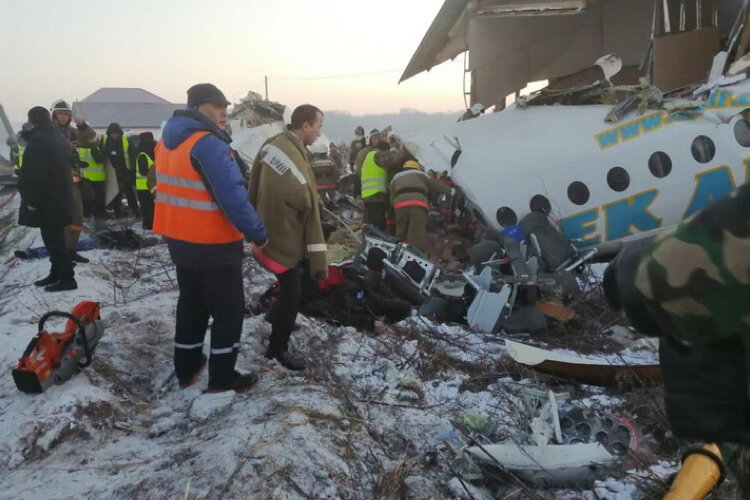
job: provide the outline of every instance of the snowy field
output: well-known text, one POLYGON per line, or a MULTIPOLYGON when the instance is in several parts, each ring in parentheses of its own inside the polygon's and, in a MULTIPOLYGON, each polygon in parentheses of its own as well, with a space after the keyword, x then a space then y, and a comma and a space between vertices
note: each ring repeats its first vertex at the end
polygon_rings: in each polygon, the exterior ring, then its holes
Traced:
MULTIPOLYGON (((92 262, 75 267, 79 290, 50 294, 34 287, 33 281, 48 274, 47 260, 16 260, 12 250, 40 245, 38 231, 6 226, 0 251, 0 341, 0 499, 149 498, 346 498, 448 498, 641 499, 653 494, 675 470, 678 453, 635 452, 593 484, 573 489, 528 485, 511 476, 485 471, 484 480, 459 480, 461 449, 469 443, 470 422, 482 422, 475 430, 493 441, 519 440, 528 433, 529 416, 523 402, 529 391, 550 389, 568 394, 560 402, 560 412, 574 404, 607 413, 627 412, 628 392, 560 382, 552 385, 507 357, 502 336, 474 333, 461 326, 434 325, 416 316, 377 334, 332 326, 313 318, 299 317, 302 329, 292 335, 293 346, 310 364, 304 374, 290 372, 263 357, 271 326, 260 317, 246 317, 237 369, 258 372, 261 383, 248 393, 203 394, 207 376, 185 391, 166 381, 172 372, 173 329, 177 292, 175 274, 164 244, 138 251, 94 250, 84 253, 92 262), (69 310, 82 299, 100 301, 106 330, 89 369, 37 396, 17 391, 10 371, 35 333, 39 316, 50 310, 69 310)), ((247 299, 263 292, 273 280, 249 258, 245 265, 247 299)), ((62 322, 49 324, 52 330, 61 330, 62 322)))

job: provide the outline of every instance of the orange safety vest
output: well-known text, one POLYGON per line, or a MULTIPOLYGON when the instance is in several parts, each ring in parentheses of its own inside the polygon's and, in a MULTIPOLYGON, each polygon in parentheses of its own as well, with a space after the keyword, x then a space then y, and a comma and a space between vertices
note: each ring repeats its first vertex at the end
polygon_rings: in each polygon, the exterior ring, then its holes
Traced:
POLYGON ((174 239, 200 244, 220 244, 234 242, 243 238, 242 233, 237 230, 215 202, 211 194, 207 189, 201 177, 191 164, 190 154, 193 147, 199 140, 211 132, 201 131, 193 134, 176 149, 171 151, 166 148, 160 139, 155 149, 155 157, 157 184, 153 228, 153 232, 174 239))

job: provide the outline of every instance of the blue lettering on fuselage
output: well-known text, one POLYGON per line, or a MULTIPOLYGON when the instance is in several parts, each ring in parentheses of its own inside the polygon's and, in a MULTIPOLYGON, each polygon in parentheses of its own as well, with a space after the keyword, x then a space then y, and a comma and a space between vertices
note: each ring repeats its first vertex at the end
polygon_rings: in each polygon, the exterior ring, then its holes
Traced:
MULTIPOLYGON (((605 226, 602 232, 599 227, 599 207, 589 209, 561 219, 559 225, 564 234, 578 247, 594 246, 606 241, 612 241, 628 237, 638 232, 646 232, 658 229, 662 226, 663 220, 652 213, 649 209, 659 195, 658 189, 652 189, 600 206, 604 214, 605 226)), ((695 174, 695 184, 691 198, 683 217, 686 218, 716 201, 730 194, 737 187, 730 166, 721 166, 695 174)), ((744 182, 750 182, 750 156, 741 160, 744 167, 744 182)))
POLYGON ((578 247, 584 247, 592 245, 597 245, 602 241, 598 235, 594 238, 586 238, 592 233, 596 232, 599 215, 599 208, 593 208, 560 220, 559 225, 564 234, 578 247))
POLYGON ((722 166, 715 169, 700 173, 695 176, 696 182, 696 186, 693 192, 692 198, 683 217, 684 218, 689 216, 730 193, 735 189, 735 184, 731 170, 728 166, 722 166))
POLYGON ((662 126, 663 113, 657 113, 646 117, 640 120, 640 124, 644 132, 649 132, 654 129, 657 129, 662 126))
POLYGON ((597 135, 596 138, 601 148, 605 148, 609 146, 613 145, 617 143, 619 139, 618 137, 619 133, 617 129, 613 129, 597 135))
POLYGON ((622 238, 633 234, 632 228, 643 232, 656 229, 661 226, 662 220, 654 216, 648 209, 658 195, 658 189, 652 189, 612 203, 604 205, 606 227, 605 231, 606 239, 610 241, 622 238))
POLYGON ((638 121, 625 125, 619 129, 619 132, 622 140, 628 140, 638 136, 639 134, 639 123, 638 121))

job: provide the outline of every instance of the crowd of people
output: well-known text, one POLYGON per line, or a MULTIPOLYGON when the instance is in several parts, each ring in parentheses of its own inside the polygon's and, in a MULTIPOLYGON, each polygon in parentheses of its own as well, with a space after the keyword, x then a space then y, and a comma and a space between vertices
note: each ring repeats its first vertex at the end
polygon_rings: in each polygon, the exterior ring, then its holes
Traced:
POLYGON ((149 190, 148 175, 153 176, 154 137, 149 131, 129 139, 117 123, 111 123, 101 139, 82 117, 73 117, 72 110, 66 101, 59 99, 48 109, 38 106, 28 111, 28 119, 12 145, 15 172, 18 176, 19 190, 23 200, 19 220, 21 224, 40 228, 52 264, 49 275, 34 283, 49 292, 77 289, 73 268, 76 263, 87 263, 88 259, 78 253, 78 244, 85 217, 92 217, 96 226, 105 219, 108 206, 115 217, 123 217, 121 198, 126 197, 131 215, 142 217, 144 229, 150 229, 153 217, 153 184, 149 190), (107 172, 115 173, 118 189, 108 200, 107 172))
POLYGON ((208 83, 195 85, 187 91, 187 109, 176 111, 164 126, 159 143, 150 132, 128 137, 118 123, 111 123, 101 137, 61 99, 48 108, 37 106, 28 111, 28 122, 18 136, 17 169, 21 199, 19 224, 39 228, 52 265, 48 276, 34 283, 49 292, 77 289, 73 266, 88 261, 75 250, 85 217, 92 217, 95 225, 107 217, 141 216, 144 228, 164 238, 176 270, 179 289, 176 312, 174 364, 180 387, 193 385, 204 367, 208 364, 208 391, 247 390, 257 382, 257 375, 235 371, 246 304, 242 274, 245 241, 258 262, 277 277, 279 290, 267 317, 273 328, 265 355, 290 370, 304 370, 304 359, 288 349, 302 300, 304 286, 328 279, 327 247, 321 219, 322 208, 347 188, 365 204, 365 222, 418 247, 423 241, 431 192, 451 193, 451 188, 429 176, 413 157, 390 145, 386 137, 374 128, 365 141, 363 127, 358 127, 348 155, 344 146, 312 147, 321 135, 324 113, 309 103, 295 108, 286 131, 267 140, 249 168, 232 148, 227 119, 228 100, 218 88, 208 83), (211 320, 210 357, 204 354, 205 333, 211 320), (116 179, 117 193, 112 197, 112 177, 116 179))

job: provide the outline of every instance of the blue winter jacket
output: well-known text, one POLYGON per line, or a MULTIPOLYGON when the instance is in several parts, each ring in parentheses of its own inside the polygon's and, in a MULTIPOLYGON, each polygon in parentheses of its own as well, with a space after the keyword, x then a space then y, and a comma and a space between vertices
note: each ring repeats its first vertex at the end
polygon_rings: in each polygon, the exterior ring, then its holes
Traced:
MULTIPOLYGON (((193 108, 176 111, 163 127, 162 140, 165 147, 170 150, 174 150, 196 132, 209 131, 210 133, 199 140, 193 147, 190 153, 192 165, 202 178, 216 203, 231 222, 244 235, 246 240, 262 244, 266 239, 266 229, 248 199, 248 193, 239 167, 231 155, 229 143, 231 139, 226 132, 220 129, 207 117, 193 108)), ((199 244, 166 238, 174 264, 197 269, 206 269, 223 265, 235 265, 243 260, 242 241, 224 244, 199 244)))

